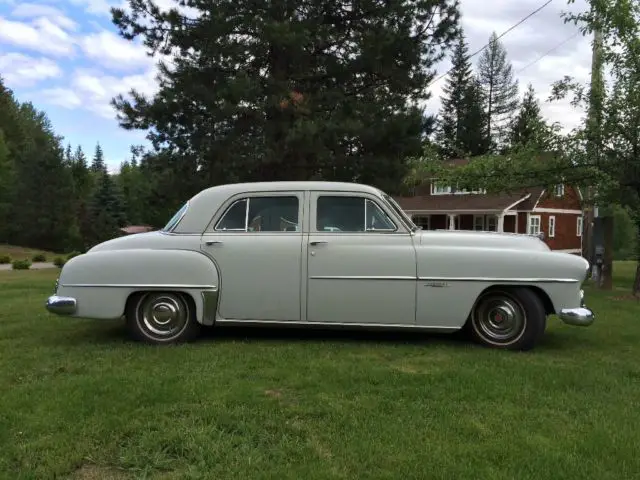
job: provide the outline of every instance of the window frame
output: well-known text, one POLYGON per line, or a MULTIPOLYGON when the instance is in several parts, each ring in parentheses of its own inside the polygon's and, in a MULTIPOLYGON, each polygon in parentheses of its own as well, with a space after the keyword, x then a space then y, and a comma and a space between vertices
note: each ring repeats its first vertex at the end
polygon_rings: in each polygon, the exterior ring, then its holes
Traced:
POLYGON ((584 220, 582 215, 578 215, 576 219, 576 236, 578 237, 582 237, 582 233, 584 228, 583 223, 584 220))
POLYGON ((554 215, 550 215, 548 219, 548 232, 549 238, 554 238, 555 236, 556 218, 554 215))
POLYGON ((280 235, 284 234, 293 235, 302 235, 304 230, 304 193, 297 191, 267 191, 265 192, 250 192, 240 193, 228 199, 220 208, 218 213, 212 220, 205 233, 210 234, 254 234, 271 235, 275 234, 280 235), (297 201, 297 220, 298 230, 294 231, 283 231, 266 230, 248 231, 249 221, 248 216, 251 204, 251 198, 281 198, 279 197, 295 198, 297 201), (246 201, 245 214, 244 229, 218 229, 219 225, 229 212, 236 204, 246 201))
POLYGON ((564 183, 560 183, 562 184, 557 184, 555 187, 555 192, 554 192, 556 197, 563 197, 565 193, 565 188, 564 183))
POLYGON ((400 225, 403 225, 389 210, 384 203, 374 196, 366 192, 336 191, 312 191, 311 202, 309 212, 309 224, 308 222, 309 233, 315 235, 348 235, 395 234, 400 233, 405 234, 410 234, 410 231, 405 232, 401 230, 400 225), (365 203, 365 220, 364 224, 365 230, 361 231, 330 231, 318 230, 318 200, 323 197, 337 197, 362 199, 365 203), (370 201, 375 204, 378 209, 384 213, 389 220, 394 225, 394 229, 366 230, 366 201, 370 201))
POLYGON ((541 215, 530 215, 528 219, 527 232, 528 235, 538 235, 542 232, 541 223, 541 215), (532 232, 532 228, 533 224, 532 220, 533 220, 536 219, 537 221, 537 225, 538 231, 536 232, 532 232))
POLYGON ((426 220, 426 230, 430 230, 431 228, 431 215, 429 214, 414 214, 411 219, 414 224, 418 226, 423 230, 425 230, 424 226, 423 226, 416 222, 416 219, 425 220, 426 220))

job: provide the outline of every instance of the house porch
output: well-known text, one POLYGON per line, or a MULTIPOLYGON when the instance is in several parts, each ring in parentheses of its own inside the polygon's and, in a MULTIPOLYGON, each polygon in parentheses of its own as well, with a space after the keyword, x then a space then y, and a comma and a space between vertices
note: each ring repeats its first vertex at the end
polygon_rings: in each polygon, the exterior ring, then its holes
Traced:
POLYGON ((410 216, 416 225, 420 226, 424 230, 458 230, 489 231, 513 233, 526 233, 518 231, 517 213, 500 211, 496 212, 477 211, 457 212, 425 211, 407 211, 406 213, 410 216))

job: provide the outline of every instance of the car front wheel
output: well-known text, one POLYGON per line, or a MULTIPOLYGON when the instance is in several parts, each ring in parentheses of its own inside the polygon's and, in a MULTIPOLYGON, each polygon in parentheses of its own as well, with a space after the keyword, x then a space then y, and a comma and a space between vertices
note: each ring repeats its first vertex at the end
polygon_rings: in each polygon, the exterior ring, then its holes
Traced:
POLYGON ((133 336, 137 339, 147 343, 158 344, 178 343, 189 341, 195 338, 201 329, 195 318, 195 311, 189 299, 181 293, 167 292, 152 292, 138 293, 128 304, 126 314, 127 325, 133 336))
POLYGON ((476 341, 487 346, 503 349, 518 350, 529 350, 533 348, 544 332, 546 325, 546 314, 544 306, 540 298, 529 288, 506 288, 491 289, 483 293, 478 299, 472 310, 470 320, 470 332, 476 341))

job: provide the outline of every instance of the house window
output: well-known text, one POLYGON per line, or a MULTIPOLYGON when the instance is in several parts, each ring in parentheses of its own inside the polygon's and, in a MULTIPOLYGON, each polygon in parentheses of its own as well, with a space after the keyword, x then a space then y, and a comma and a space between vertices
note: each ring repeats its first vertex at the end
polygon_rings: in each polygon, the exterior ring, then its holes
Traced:
POLYGON ((474 215, 474 230, 479 231, 483 231, 484 229, 484 216, 482 215, 474 215))
POLYGON ((497 219, 495 215, 488 215, 486 219, 487 230, 490 231, 496 231, 497 229, 497 219))
POLYGON ((556 197, 560 197, 564 196, 564 184, 560 184, 555 186, 555 195, 556 197))
POLYGON ((555 235, 555 216, 550 216, 549 219, 549 237, 554 237, 555 235))
POLYGON ((433 195, 450 194, 452 190, 450 186, 442 186, 436 183, 432 183, 431 186, 431 194, 433 195))
POLYGON ((578 216, 577 219, 577 236, 580 237, 582 236, 583 226, 583 218, 582 216, 578 216))
POLYGON ((536 235, 540 233, 540 216, 538 215, 531 215, 529 218, 528 230, 528 234, 532 235, 536 235))
POLYGON ((432 218, 428 215, 416 215, 412 217, 413 222, 418 226, 422 228, 422 230, 430 230, 430 218, 432 218))

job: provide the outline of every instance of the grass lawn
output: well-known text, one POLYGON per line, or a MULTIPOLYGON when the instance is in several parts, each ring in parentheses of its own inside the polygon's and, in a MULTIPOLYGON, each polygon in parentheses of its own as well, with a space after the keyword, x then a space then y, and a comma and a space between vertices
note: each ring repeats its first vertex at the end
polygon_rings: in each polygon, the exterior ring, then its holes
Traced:
POLYGON ((597 313, 596 323, 590 328, 569 327, 552 318, 543 344, 529 353, 499 352, 479 347, 451 336, 403 334, 313 333, 259 330, 223 330, 209 333, 195 344, 165 348, 140 345, 129 341, 121 323, 59 318, 46 313, 43 306, 59 270, 0 272, 0 478, 152 478, 255 479, 377 478, 394 479, 631 479, 640 473, 640 429, 640 302, 614 299, 629 290, 633 273, 632 263, 617 263, 615 292, 587 292, 587 302, 597 313))
POLYGON ((7 256, 11 257, 11 261, 28 259, 31 260, 34 255, 39 254, 45 254, 47 262, 52 262, 54 258, 59 255, 57 254, 46 251, 22 247, 12 246, 13 245, 0 244, 0 257, 7 256))

